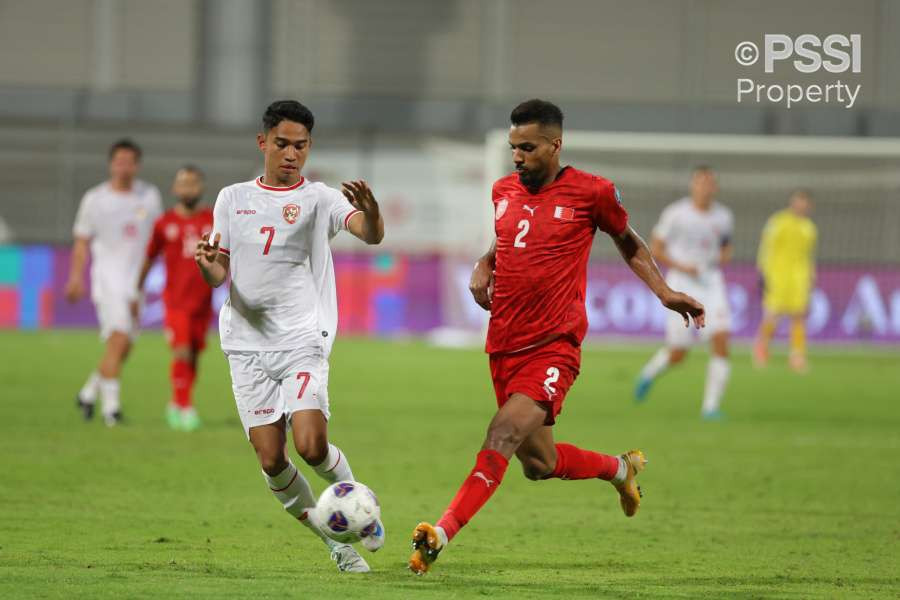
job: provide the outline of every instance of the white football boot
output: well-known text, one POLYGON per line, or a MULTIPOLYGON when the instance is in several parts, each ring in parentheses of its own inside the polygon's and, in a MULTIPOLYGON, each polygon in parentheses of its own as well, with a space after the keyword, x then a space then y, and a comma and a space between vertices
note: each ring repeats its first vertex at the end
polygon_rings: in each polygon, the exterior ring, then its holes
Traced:
POLYGON ((366 573, 370 571, 370 567, 351 545, 347 544, 340 544, 332 547, 331 558, 336 564, 340 572, 366 573))

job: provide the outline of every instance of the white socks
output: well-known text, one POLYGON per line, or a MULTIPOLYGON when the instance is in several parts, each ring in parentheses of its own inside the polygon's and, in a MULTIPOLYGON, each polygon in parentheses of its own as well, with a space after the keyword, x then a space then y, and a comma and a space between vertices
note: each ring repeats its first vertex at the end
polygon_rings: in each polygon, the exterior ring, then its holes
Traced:
POLYGON ((313 468, 320 477, 330 483, 334 483, 340 481, 351 481, 355 479, 345 456, 340 449, 332 444, 329 444, 328 456, 318 465, 313 468))
POLYGON ((78 396, 81 401, 86 404, 95 404, 99 391, 99 387, 100 377, 96 370, 91 372, 88 378, 79 392, 78 396))
POLYGON ((308 513, 315 506, 316 500, 308 482, 291 461, 288 461, 288 466, 280 473, 274 477, 262 472, 266 482, 278 501, 281 502, 286 511, 297 519, 325 542, 331 549, 338 544, 323 534, 313 522, 308 513))
POLYGON ((614 485, 620 485, 625 482, 628 472, 628 467, 625 461, 622 456, 617 456, 618 463, 618 467, 616 475, 609 481, 614 485))
POLYGON ((730 363, 727 358, 713 355, 709 360, 703 401, 702 410, 704 414, 712 413, 719 410, 722 397, 730 375, 730 363))
POLYGON ((654 379, 664 371, 666 370, 669 365, 670 355, 669 348, 663 347, 658 350, 643 368, 640 375, 641 379, 650 380, 654 379))
POLYGON ((108 417, 120 411, 120 398, 119 400, 120 385, 118 379, 109 379, 98 377, 98 384, 100 396, 102 404, 102 411, 103 415, 108 417))

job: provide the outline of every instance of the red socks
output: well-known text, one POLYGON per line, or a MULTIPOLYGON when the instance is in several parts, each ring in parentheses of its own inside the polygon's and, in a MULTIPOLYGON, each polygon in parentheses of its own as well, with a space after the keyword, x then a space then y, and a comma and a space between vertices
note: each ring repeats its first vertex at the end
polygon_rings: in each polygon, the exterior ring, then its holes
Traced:
POLYGON ((195 376, 195 367, 191 362, 183 360, 174 359, 171 365, 171 370, 170 374, 173 390, 173 398, 175 405, 182 409, 189 408, 192 404, 191 394, 195 376))
POLYGON ((475 466, 462 485, 437 525, 443 528, 449 541, 481 508, 493 494, 502 481, 508 466, 508 460, 501 454, 494 450, 486 449, 478 453, 475 466))
POLYGON ((618 457, 581 449, 571 444, 556 443, 557 461, 554 470, 547 478, 556 478, 574 480, 598 478, 611 481, 616 475, 619 467, 619 461, 618 457))
MULTIPOLYGON (((493 494, 502 481, 508 466, 508 460, 497 451, 488 449, 478 452, 475 466, 436 525, 443 528, 449 541, 456 535, 481 508, 493 494)), ((570 444, 556 444, 557 460, 554 471, 546 477, 572 480, 600 478, 606 480, 612 480, 617 474, 619 467, 619 458, 582 449, 570 444)))

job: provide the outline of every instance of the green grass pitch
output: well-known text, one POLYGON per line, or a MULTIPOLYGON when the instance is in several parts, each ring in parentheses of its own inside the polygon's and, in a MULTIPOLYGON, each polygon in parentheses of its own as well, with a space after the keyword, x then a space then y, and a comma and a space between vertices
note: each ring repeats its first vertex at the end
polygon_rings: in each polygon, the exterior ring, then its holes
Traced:
MULTIPOLYGON (((472 464, 494 406, 485 355, 477 351, 433 349, 420 343, 339 339, 331 359, 332 440, 346 451, 357 477, 379 493, 388 534, 386 547, 368 558, 374 572, 364 575, 338 574, 323 545, 287 516, 267 490, 234 410, 227 367, 213 333, 202 361, 196 399, 205 427, 195 434, 170 432, 162 419, 168 395, 168 352, 159 334, 143 334, 122 378, 123 402, 128 425, 114 430, 80 420, 72 399, 101 350, 93 332, 0 333, 0 457, 0 598, 280 597, 307 598, 463 598, 485 596, 513 598, 717 598, 898 597, 900 589, 900 363, 897 352, 815 352, 809 376, 793 376, 778 359, 767 371, 753 371, 746 354, 736 352, 724 423, 702 423, 698 417, 707 355, 699 349, 684 367, 660 380, 646 405, 635 407, 629 397, 634 376, 652 349, 590 347, 556 429, 557 439, 612 453, 640 446, 651 461, 641 478, 645 500, 635 519, 623 518, 612 486, 600 481, 526 481, 514 460, 498 493, 443 554, 431 574, 417 578, 405 569, 411 529, 420 520, 438 518, 472 464)), ((304 469, 317 493, 324 483, 304 469)))

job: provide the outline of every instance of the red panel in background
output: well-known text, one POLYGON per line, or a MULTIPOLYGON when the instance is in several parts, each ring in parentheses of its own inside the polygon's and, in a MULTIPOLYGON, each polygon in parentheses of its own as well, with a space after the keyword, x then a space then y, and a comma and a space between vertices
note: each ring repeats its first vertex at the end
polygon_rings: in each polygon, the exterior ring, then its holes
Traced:
POLYGON ((52 287, 49 286, 41 290, 39 297, 39 311, 38 315, 39 321, 39 326, 42 328, 48 328, 53 325, 54 313, 54 296, 52 287))
POLYGON ((0 327, 17 327, 19 324, 19 311, 20 295, 15 287, 0 287, 0 327))

